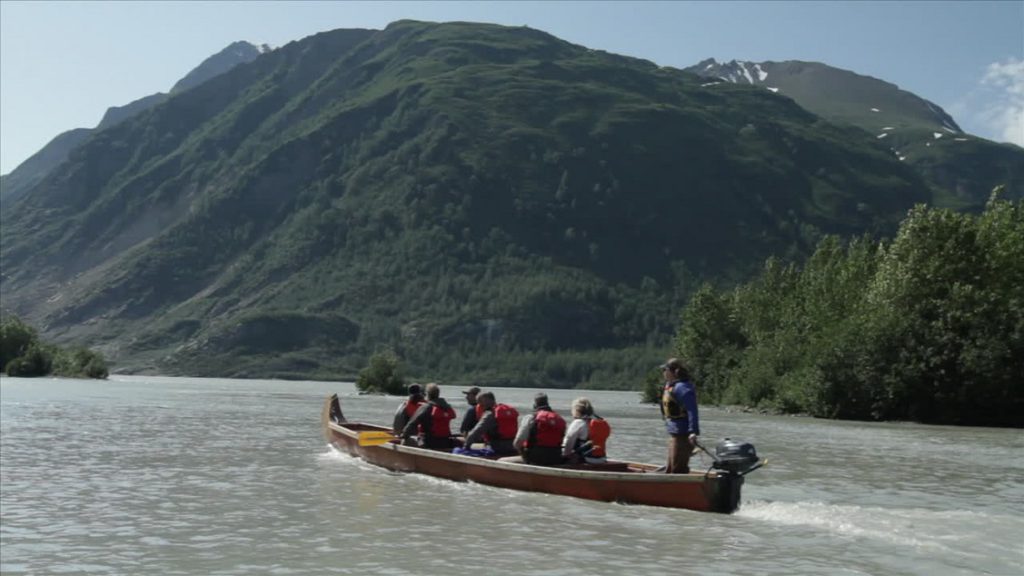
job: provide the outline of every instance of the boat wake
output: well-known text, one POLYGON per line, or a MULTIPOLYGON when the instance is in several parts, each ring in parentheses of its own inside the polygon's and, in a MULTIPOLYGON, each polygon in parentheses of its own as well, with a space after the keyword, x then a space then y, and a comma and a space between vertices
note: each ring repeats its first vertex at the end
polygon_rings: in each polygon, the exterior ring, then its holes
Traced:
POLYGON ((991 538, 994 526, 1002 527, 996 534, 1019 534, 1024 522, 1012 515, 1003 516, 977 511, 865 506, 808 502, 750 501, 743 503, 736 516, 768 522, 788 529, 806 527, 811 532, 823 531, 841 537, 882 541, 898 547, 910 547, 920 550, 938 552, 953 552, 965 556, 982 556, 1014 545, 1012 535, 1005 541, 991 538), (965 534, 988 533, 989 539, 975 541, 969 545, 964 541, 965 534))
POLYGON ((775 502, 754 501, 743 503, 736 516, 761 520, 788 527, 801 526, 824 530, 833 534, 857 538, 873 538, 884 539, 897 544, 916 547, 942 547, 939 543, 921 538, 914 517, 926 512, 922 510, 902 510, 831 504, 816 502, 775 502))

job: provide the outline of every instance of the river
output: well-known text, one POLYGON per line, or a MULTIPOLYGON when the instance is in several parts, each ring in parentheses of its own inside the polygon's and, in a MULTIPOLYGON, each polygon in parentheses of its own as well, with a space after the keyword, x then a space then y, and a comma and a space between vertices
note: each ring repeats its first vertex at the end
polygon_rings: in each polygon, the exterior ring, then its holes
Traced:
MULTIPOLYGON (((770 464, 747 477, 740 510, 733 516, 597 502, 387 472, 327 448, 318 419, 324 396, 337 391, 348 419, 387 424, 401 398, 357 395, 353 384, 341 383, 114 376, 108 381, 0 378, 0 574, 250 575, 261 574, 552 574, 563 575, 688 573, 712 575, 817 574, 870 575, 1024 574, 1024 434, 1021 430, 846 422, 737 413, 701 407, 703 441, 709 445, 726 436, 752 441, 770 464)), ((637 392, 585 392, 613 428, 609 455, 630 460, 662 462, 665 441, 656 407, 640 404, 637 392)), ((495 389, 498 399, 525 410, 535 390, 495 389)), ((564 414, 578 391, 548 391, 553 406, 564 414)), ((441 386, 460 413, 464 405, 456 388, 441 386)))

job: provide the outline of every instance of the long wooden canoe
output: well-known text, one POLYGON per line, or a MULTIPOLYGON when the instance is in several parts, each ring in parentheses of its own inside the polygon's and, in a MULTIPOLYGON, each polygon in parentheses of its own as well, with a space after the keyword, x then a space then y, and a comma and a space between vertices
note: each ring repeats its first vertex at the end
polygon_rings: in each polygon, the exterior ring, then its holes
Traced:
POLYGON ((341 451, 391 471, 420 473, 456 481, 469 481, 496 487, 561 495, 601 501, 669 507, 711 512, 730 513, 738 508, 743 481, 743 474, 722 470, 676 474, 659 473, 654 465, 620 461, 594 465, 539 466, 462 455, 410 446, 375 439, 385 437, 392 431, 389 427, 347 421, 343 415, 336 393, 326 399, 322 412, 323 432, 328 443, 341 451))

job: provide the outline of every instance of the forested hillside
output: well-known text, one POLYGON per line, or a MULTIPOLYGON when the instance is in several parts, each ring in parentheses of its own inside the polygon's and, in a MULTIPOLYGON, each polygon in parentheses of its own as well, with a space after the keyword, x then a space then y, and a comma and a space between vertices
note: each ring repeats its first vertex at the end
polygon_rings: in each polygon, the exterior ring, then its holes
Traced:
POLYGON ((826 237, 803 267, 768 259, 760 276, 729 291, 718 291, 706 286, 694 295, 685 310, 677 339, 677 352, 691 363, 706 401, 752 405, 787 412, 806 412, 817 416, 862 419, 897 419, 950 424, 1024 426, 1024 202, 993 198, 980 216, 921 206, 910 213, 892 242, 876 242, 865 237, 848 242, 826 237))
POLYGON ((82 342, 101 349, 116 369, 198 375, 352 377, 376 350, 394 349, 413 377, 526 385, 627 387, 668 349, 683 303, 703 281, 726 285, 751 277, 767 256, 801 260, 826 235, 890 235, 911 207, 932 197, 926 182, 873 136, 857 128, 831 124, 787 99, 755 86, 706 86, 699 76, 567 43, 537 30, 465 23, 437 24, 402 21, 381 30, 328 31, 274 50, 95 135, 2 216, 2 304, 61 341, 82 342))

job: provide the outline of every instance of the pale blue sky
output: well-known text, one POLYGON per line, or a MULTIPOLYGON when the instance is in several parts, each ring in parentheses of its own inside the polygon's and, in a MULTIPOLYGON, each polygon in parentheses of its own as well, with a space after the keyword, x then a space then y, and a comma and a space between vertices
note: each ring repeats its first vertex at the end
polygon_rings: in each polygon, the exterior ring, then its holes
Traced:
POLYGON ((0 172, 7 173, 63 130, 95 126, 108 106, 121 105, 154 92, 165 91, 201 61, 237 39, 279 46, 317 32, 339 28, 384 28, 389 22, 405 18, 433 21, 464 20, 528 26, 592 48, 648 59, 664 66, 686 67, 708 57, 755 61, 796 59, 821 62, 892 82, 944 107, 966 131, 999 141, 1013 141, 1024 146, 1024 0, 989 2, 810 2, 295 2, 32 2, 0 1, 0 172))

